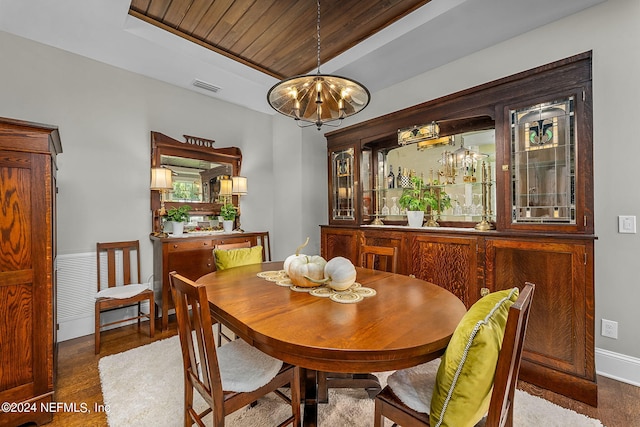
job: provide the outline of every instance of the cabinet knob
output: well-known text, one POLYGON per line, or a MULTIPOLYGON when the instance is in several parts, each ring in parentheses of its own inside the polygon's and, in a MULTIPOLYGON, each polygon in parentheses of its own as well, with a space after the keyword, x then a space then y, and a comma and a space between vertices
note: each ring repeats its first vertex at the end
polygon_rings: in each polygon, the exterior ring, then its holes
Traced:
POLYGON ((207 242, 203 242, 203 246, 208 246, 208 243, 207 242))
POLYGON ((481 297, 483 297, 489 294, 490 292, 489 288, 484 287, 482 288, 481 289, 481 297))
POLYGON ((209 263, 207 263, 207 267, 211 267, 211 264, 209 263))
POLYGON ((173 245, 174 248, 178 248, 178 245, 176 244, 173 245))

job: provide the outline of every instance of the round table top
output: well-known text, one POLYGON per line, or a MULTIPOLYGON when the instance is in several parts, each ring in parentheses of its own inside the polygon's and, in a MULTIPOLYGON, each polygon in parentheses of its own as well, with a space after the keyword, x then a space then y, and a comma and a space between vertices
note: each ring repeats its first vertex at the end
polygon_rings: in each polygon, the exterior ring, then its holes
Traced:
POLYGON ((450 292, 434 284, 407 276, 357 267, 357 282, 376 291, 376 295, 355 303, 345 304, 304 292, 299 292, 257 276, 259 272, 282 270, 282 262, 268 262, 209 273, 197 280, 197 284, 206 284, 208 298, 213 316, 255 347, 288 363, 320 371, 363 373, 401 369, 429 361, 441 355, 466 310, 464 304, 450 292))

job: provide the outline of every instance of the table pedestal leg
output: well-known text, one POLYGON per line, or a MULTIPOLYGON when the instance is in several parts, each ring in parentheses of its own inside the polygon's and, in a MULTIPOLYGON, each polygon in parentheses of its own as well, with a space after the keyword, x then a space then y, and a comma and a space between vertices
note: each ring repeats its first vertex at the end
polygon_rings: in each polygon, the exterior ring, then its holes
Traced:
POLYGON ((317 427, 318 405, 317 371, 309 369, 303 369, 304 373, 303 375, 304 381, 304 400, 303 427, 317 427))

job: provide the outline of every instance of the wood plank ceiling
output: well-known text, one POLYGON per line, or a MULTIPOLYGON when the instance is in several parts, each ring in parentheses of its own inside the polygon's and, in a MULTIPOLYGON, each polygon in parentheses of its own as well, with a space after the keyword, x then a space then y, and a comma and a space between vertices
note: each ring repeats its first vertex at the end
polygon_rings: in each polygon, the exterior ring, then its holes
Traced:
MULTIPOLYGON (((317 5, 315 0, 132 0, 129 14, 156 26, 279 79, 316 71, 317 63, 317 39, 316 35, 317 5)), ((321 63, 325 63, 431 0, 321 0, 320 36, 321 40, 321 63)))

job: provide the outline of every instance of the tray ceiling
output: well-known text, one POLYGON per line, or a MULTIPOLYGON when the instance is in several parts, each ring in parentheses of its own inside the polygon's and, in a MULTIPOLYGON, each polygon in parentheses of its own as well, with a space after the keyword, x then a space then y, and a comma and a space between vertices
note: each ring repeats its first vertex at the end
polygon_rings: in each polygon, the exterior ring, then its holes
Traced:
MULTIPOLYGON (((283 0, 132 0, 128 14, 279 79, 307 73, 317 68, 317 39, 316 34, 317 6, 315 1, 283 0)), ((430 1, 428 0, 370 0, 365 2, 352 0, 322 0, 320 4, 321 10, 320 32, 321 42, 321 63, 325 62, 335 57, 430 1)))

